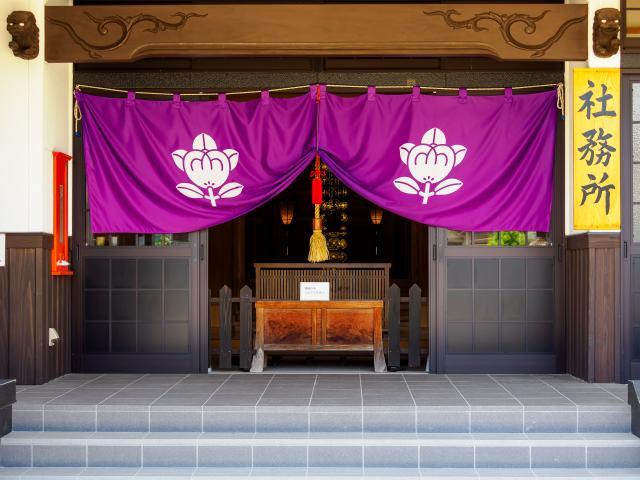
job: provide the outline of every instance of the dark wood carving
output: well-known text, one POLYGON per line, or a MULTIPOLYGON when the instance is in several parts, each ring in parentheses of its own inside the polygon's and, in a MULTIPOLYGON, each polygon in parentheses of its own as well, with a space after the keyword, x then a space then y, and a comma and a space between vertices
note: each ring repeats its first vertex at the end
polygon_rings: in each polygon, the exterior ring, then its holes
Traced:
POLYGON ((524 24, 524 34, 531 35, 536 33, 537 25, 551 10, 546 10, 536 16, 523 13, 501 14, 491 11, 479 13, 465 20, 456 20, 451 17, 463 15, 458 10, 451 9, 444 11, 425 11, 424 15, 441 16, 449 27, 453 29, 470 29, 476 32, 483 32, 489 29, 479 25, 479 22, 491 21, 497 24, 501 35, 507 44, 522 50, 530 51, 532 57, 542 57, 548 49, 560 40, 570 26, 583 23, 587 16, 572 18, 564 22, 551 36, 540 42, 530 43, 519 40, 515 37, 512 30, 516 24, 524 24))
POLYGON ((179 30, 185 26, 188 20, 192 17, 206 17, 206 14, 176 12, 170 16, 175 17, 179 17, 178 21, 173 23, 162 20, 153 15, 145 14, 140 14, 133 16, 123 17, 119 15, 106 16, 101 18, 95 17, 89 12, 84 13, 90 20, 96 24, 96 30, 99 35, 106 36, 110 33, 109 26, 113 25, 121 30, 117 38, 106 44, 101 44, 93 43, 81 37, 70 23, 54 19, 46 19, 53 24, 61 27, 66 31, 73 41, 89 54, 91 58, 97 59, 103 56, 98 52, 105 52, 114 50, 120 47, 128 41, 136 25, 145 22, 151 23, 154 26, 144 29, 145 32, 155 33, 162 32, 169 30, 179 30))
POLYGON ((15 56, 27 60, 35 59, 39 53, 39 29, 36 24, 35 16, 30 11, 13 11, 7 18, 7 30, 11 35, 13 39, 9 42, 9 46, 15 56))
POLYGON ((154 56, 175 57, 302 57, 316 56, 329 57, 376 56, 417 57, 440 56, 482 56, 505 60, 543 60, 547 61, 586 60, 588 51, 586 39, 588 29, 587 6, 567 4, 522 5, 498 4, 463 4, 438 6, 445 16, 447 11, 457 12, 464 21, 454 18, 450 20, 467 24, 478 33, 470 35, 467 28, 450 26, 433 12, 425 12, 425 5, 413 4, 323 4, 219 4, 199 5, 192 10, 198 18, 178 17, 175 23, 171 17, 184 10, 184 5, 118 5, 46 7, 45 55, 48 62, 126 62, 154 56), (499 28, 492 28, 482 22, 495 22, 499 28), (150 28, 137 28, 149 24, 150 28))
POLYGON ((596 56, 603 58, 611 57, 618 52, 620 45, 619 32, 620 34, 620 20, 621 16, 619 10, 614 8, 603 8, 596 11, 594 16, 593 31, 593 50, 596 56))

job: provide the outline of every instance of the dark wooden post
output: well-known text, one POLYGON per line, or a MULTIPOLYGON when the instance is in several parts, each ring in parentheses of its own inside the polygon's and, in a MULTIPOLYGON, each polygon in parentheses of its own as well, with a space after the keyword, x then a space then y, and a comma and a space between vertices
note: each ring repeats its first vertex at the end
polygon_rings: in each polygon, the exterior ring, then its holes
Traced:
POLYGON ((420 349, 421 351, 421 327, 420 323, 421 311, 421 288, 414 283, 409 290, 409 340, 408 363, 408 368, 419 368, 421 364, 420 349))
POLYGON ((620 233, 585 233, 567 237, 566 268, 566 301, 567 305, 566 340, 566 372, 589 382, 607 383, 620 381, 620 346, 619 342, 620 296, 620 233))
POLYGON ((230 288, 225 285, 220 289, 219 296, 219 368, 224 369, 230 369, 232 365, 232 352, 231 348, 232 332, 231 312, 232 302, 232 293, 230 288))
POLYGON ((394 283, 389 289, 388 299, 389 303, 388 312, 389 312, 388 325, 388 370, 393 371, 400 369, 400 288, 394 283))
POLYGON ((247 371, 250 370, 253 355, 252 342, 253 326, 252 295, 252 291, 250 287, 246 285, 240 290, 240 369, 247 371))

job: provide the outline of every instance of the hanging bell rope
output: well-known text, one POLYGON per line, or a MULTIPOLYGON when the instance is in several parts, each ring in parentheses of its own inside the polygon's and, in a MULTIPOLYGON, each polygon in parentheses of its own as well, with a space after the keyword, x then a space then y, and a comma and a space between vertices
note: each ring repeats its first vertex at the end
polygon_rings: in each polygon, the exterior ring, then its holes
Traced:
POLYGON ((317 86, 316 95, 317 108, 316 113, 316 151, 314 168, 311 173, 312 181, 312 203, 314 206, 313 232, 310 239, 310 245, 308 261, 316 263, 325 261, 329 259, 329 253, 326 240, 322 232, 322 219, 320 215, 320 207, 322 203, 322 177, 324 172, 321 169, 321 159, 319 153, 318 147, 320 96, 320 86, 317 86))

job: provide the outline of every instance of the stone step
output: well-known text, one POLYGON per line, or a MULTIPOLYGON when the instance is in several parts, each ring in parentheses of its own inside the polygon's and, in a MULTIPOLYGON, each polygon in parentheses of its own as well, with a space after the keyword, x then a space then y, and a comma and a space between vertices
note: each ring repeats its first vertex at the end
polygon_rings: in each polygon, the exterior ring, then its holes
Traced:
POLYGON ((230 435, 183 433, 138 433, 14 432, 0 439, 0 463, 5 467, 28 467, 197 468, 229 469, 236 474, 248 474, 257 469, 284 469, 292 474, 341 469, 351 475, 381 468, 405 471, 424 469, 468 468, 483 469, 537 469, 560 468, 585 469, 640 468, 640 439, 631 434, 431 434, 397 435, 382 434, 354 435, 230 435))
POLYGON ((262 480, 280 480, 284 478, 288 480, 352 480, 360 478, 370 480, 388 480, 392 478, 397 480, 425 478, 431 480, 495 480, 496 478, 517 480, 543 477, 547 480, 569 479, 574 480, 609 480, 613 478, 636 479, 640 478, 640 469, 513 469, 496 471, 495 469, 389 469, 384 468, 350 471, 339 469, 326 469, 312 470, 302 473, 280 469, 276 471, 260 469, 254 469, 248 474, 241 472, 207 468, 153 468, 55 467, 0 467, 0 479, 41 479, 108 480, 132 480, 173 479, 180 480, 193 479, 239 480, 243 479, 262 480))
POLYGON ((31 404, 18 401, 13 410, 13 431, 135 432, 220 432, 247 433, 292 432, 296 433, 331 432, 364 433, 371 432, 403 433, 626 433, 631 431, 631 411, 629 405, 605 405, 555 406, 551 405, 529 406, 445 406, 439 407, 381 406, 290 406, 285 404, 276 406, 138 405, 133 404, 111 405, 85 405, 31 404))
POLYGON ((280 469, 276 471, 259 469, 255 469, 249 474, 238 472, 207 468, 130 468, 74 467, 70 468, 48 467, 12 467, 6 468, 0 467, 0 479, 36 479, 50 478, 82 480, 130 480, 175 479, 179 480, 195 478, 200 479, 209 478, 219 480, 238 480, 242 479, 263 480, 280 480, 284 478, 288 480, 352 480, 360 478, 369 480, 410 479, 426 478, 430 480, 462 480, 529 479, 543 477, 547 480, 571 479, 576 480, 610 480, 614 478, 640 479, 640 469, 514 469, 497 471, 493 469, 404 469, 368 469, 364 471, 349 472, 342 469, 329 469, 313 470, 303 473, 292 472, 280 469))

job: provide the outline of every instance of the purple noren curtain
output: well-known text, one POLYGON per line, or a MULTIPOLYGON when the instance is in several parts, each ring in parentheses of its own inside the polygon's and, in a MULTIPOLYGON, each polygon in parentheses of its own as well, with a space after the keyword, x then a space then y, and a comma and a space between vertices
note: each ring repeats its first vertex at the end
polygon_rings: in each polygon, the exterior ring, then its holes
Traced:
POLYGON ((380 207, 424 224, 469 231, 518 230, 547 231, 550 224, 556 120, 556 91, 513 96, 509 88, 500 96, 468 96, 463 88, 456 96, 422 96, 417 88, 408 95, 381 95, 372 86, 367 94, 348 98, 326 93, 323 86, 313 86, 309 94, 293 98, 272 98, 264 91, 260 99, 247 102, 228 102, 223 94, 213 102, 187 102, 176 96, 170 101, 139 100, 131 92, 127 98, 109 98, 76 93, 82 113, 87 180, 93 232, 175 233, 199 230, 228 221, 256 208, 286 188, 304 171, 315 154, 317 125, 321 156, 333 173, 351 189, 380 207), (317 87, 322 90, 319 112, 316 101, 317 87))
POLYGON ((174 97, 173 101, 139 100, 130 93, 128 98, 109 98, 75 93, 83 115, 84 152, 92 232, 174 233, 195 231, 222 223, 243 215, 259 206, 289 186, 303 171, 315 155, 317 106, 314 87, 312 93, 298 97, 273 99, 264 91, 260 99, 246 102, 231 102, 222 96, 216 101, 190 102, 174 97))
POLYGON ((511 96, 509 89, 505 95, 491 96, 466 96, 464 90, 457 96, 383 95, 370 88, 368 95, 347 98, 326 93, 320 111, 320 142, 323 158, 333 173, 353 191, 383 208, 418 222, 451 229, 470 231, 520 230, 525 231, 549 231, 553 187, 553 167, 557 111, 555 91, 511 96))

